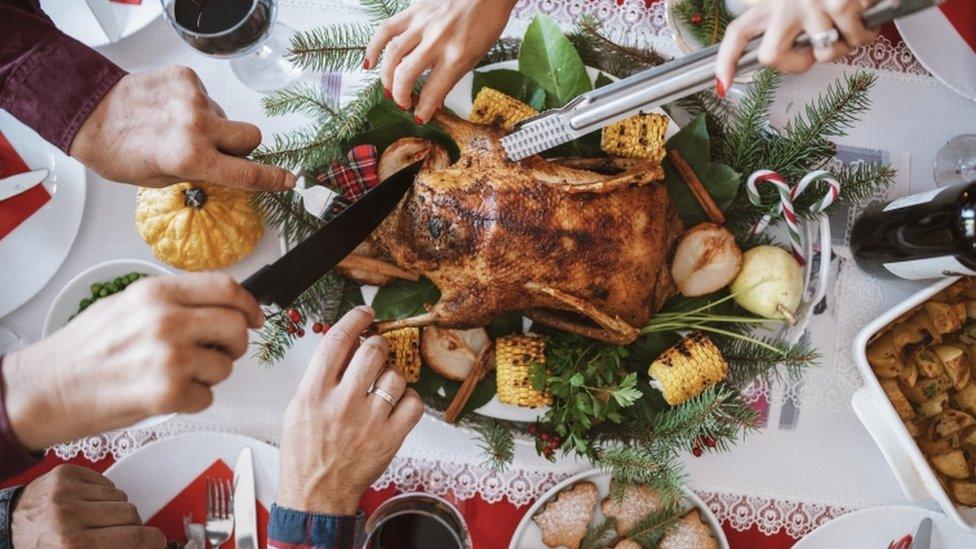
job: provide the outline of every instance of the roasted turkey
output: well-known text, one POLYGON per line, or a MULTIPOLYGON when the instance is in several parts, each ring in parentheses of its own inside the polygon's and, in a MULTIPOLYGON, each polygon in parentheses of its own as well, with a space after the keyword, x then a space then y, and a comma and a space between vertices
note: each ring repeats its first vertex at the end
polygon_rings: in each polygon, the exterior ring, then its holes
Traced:
POLYGON ((456 141, 461 157, 452 164, 443 149, 424 140, 408 137, 388 147, 380 162, 381 178, 416 159, 425 159, 412 189, 372 236, 371 242, 399 267, 431 279, 442 295, 423 315, 381 323, 380 331, 427 325, 452 328, 471 328, 485 325, 504 312, 517 310, 536 321, 564 330, 617 343, 633 342, 639 330, 676 290, 669 266, 671 251, 684 229, 664 186, 657 181, 664 177, 661 164, 641 160, 599 159, 552 162, 537 156, 518 162, 509 161, 500 144, 501 133, 492 127, 476 125, 442 112, 434 120, 456 141))

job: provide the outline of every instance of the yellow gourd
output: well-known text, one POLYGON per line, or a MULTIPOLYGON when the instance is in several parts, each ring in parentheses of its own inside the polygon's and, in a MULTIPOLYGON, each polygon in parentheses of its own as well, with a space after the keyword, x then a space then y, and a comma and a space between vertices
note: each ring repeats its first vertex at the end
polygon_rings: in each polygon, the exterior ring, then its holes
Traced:
POLYGON ((190 271, 197 271, 222 268, 237 262, 249 254, 263 234, 263 225, 259 215, 251 204, 249 192, 206 183, 184 182, 158 189, 139 189, 136 211, 136 229, 145 242, 150 245, 156 258, 175 267, 190 271))

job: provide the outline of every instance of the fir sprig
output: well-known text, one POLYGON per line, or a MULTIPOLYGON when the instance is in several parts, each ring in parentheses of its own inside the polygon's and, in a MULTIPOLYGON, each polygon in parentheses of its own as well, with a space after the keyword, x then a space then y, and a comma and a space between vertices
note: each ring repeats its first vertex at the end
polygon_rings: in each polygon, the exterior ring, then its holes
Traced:
POLYGON ((579 544, 580 549, 602 549, 609 546, 615 535, 615 520, 611 518, 604 518, 595 525, 590 525, 587 529, 586 534, 579 544))
POLYGON ((379 21, 387 19, 393 16, 407 7, 410 3, 405 0, 360 0, 360 3, 373 21, 379 21))
POLYGON ((476 422, 471 425, 477 435, 477 444, 485 457, 485 465, 496 471, 504 470, 512 461, 514 456, 515 442, 511 427, 503 422, 485 417, 484 421, 476 422))
POLYGON ((742 399, 738 391, 727 385, 721 384, 708 388, 698 395, 678 406, 670 408, 654 417, 650 433, 654 444, 670 448, 691 448, 706 438, 711 443, 705 448, 726 451, 746 432, 756 429, 758 420, 758 412, 742 399))
POLYGON ((375 30, 371 25, 355 23, 337 23, 328 26, 318 27, 295 33, 292 38, 288 59, 297 67, 305 70, 317 72, 335 72, 361 70, 367 47, 375 30))
POLYGON ((735 386, 744 386, 756 380, 781 380, 784 376, 790 379, 798 379, 806 368, 820 361, 821 355, 804 340, 791 344, 769 338, 759 338, 776 351, 763 346, 757 346, 738 339, 716 338, 716 343, 725 359, 729 364, 729 382, 735 386))
POLYGON ((625 77, 639 70, 658 65, 667 60, 650 49, 643 49, 625 44, 613 37, 604 30, 600 22, 590 14, 584 14, 580 18, 574 31, 569 34, 569 39, 576 48, 585 64, 596 68, 619 77, 625 77))
POLYGON ((267 164, 273 164, 293 169, 305 166, 321 166, 339 156, 338 143, 334 132, 326 131, 329 127, 341 122, 331 124, 307 126, 293 130, 287 134, 274 134, 271 145, 260 145, 250 156, 253 160, 267 164))
POLYGON ((254 358, 262 365, 269 366, 280 362, 293 343, 296 336, 287 330, 290 323, 280 311, 267 317, 263 328, 257 332, 257 341, 251 344, 255 349, 253 353, 254 358))
POLYGON ((280 91, 262 98, 262 107, 268 116, 280 116, 293 113, 302 114, 322 124, 338 114, 339 106, 320 89, 308 84, 300 84, 300 85, 280 91))
POLYGON ((488 51, 479 63, 479 66, 482 66, 499 62, 517 59, 521 45, 522 39, 506 37, 498 40, 488 51))
POLYGON ((722 40, 727 26, 733 18, 732 14, 726 8, 724 0, 682 0, 674 6, 674 12, 679 23, 692 34, 699 43, 706 47, 717 44, 722 40))
POLYGON ((780 76, 778 72, 768 69, 763 69, 755 73, 752 84, 748 87, 744 96, 739 103, 732 107, 732 114, 729 118, 723 146, 723 161, 741 174, 752 174, 755 170, 770 167, 765 165, 770 129, 768 119, 775 95, 780 83, 780 76))
POLYGON ((323 222, 311 215, 304 209, 301 196, 297 193, 256 192, 252 196, 252 202, 267 224, 276 229, 288 245, 294 245, 308 237, 322 226, 323 222))
POLYGON ((680 500, 682 493, 681 488, 684 483, 685 474, 681 465, 672 452, 663 450, 660 446, 645 447, 618 444, 598 449, 595 463, 615 480, 624 483, 649 485, 665 502, 672 503, 680 500))
POLYGON ((636 524, 622 537, 632 540, 642 547, 658 547, 665 537, 674 530, 678 522, 685 515, 685 511, 680 505, 670 505, 651 513, 636 524))

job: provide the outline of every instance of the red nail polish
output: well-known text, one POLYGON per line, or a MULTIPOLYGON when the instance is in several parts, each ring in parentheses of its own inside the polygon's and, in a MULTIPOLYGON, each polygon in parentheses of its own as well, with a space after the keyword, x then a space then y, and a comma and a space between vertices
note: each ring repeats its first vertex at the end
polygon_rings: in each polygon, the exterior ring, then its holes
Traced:
POLYGON ((724 98, 726 94, 726 89, 724 83, 720 79, 716 78, 715 83, 715 91, 719 98, 724 98))
POLYGON ((388 99, 392 99, 392 93, 389 89, 384 87, 384 96, 388 99))
POLYGON ((367 58, 368 59, 364 59, 363 65, 363 69, 365 70, 369 70, 371 67, 371 65, 369 59, 367 58))
POLYGON ((414 115, 413 119, 416 124, 420 125, 424 125, 425 123, 419 116, 415 115, 414 115))

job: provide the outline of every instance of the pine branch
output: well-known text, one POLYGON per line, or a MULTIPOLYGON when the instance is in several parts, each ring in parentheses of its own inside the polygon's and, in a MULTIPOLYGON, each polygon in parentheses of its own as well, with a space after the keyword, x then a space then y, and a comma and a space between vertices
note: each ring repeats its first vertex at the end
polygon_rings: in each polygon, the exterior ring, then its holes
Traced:
POLYGON ((694 398, 659 414, 654 418, 651 436, 655 444, 670 448, 689 448, 696 445, 699 440, 706 438, 714 441, 714 449, 718 451, 726 451, 737 441, 741 434, 753 430, 757 427, 758 413, 744 401, 736 390, 726 385, 711 386, 694 398))
MULTIPOLYGON (((839 200, 834 203, 830 208, 844 204, 853 204, 861 202, 875 196, 879 193, 885 191, 894 183, 894 179, 897 173, 890 165, 859 161, 846 164, 832 172, 841 185, 841 192, 839 200)), ((815 193, 811 199, 815 199, 819 196, 815 193)), ((797 204, 804 204, 801 200, 797 204)), ((828 207, 828 212, 832 210, 828 207)))
POLYGON ((726 27, 733 17, 731 13, 726 9, 724 0, 682 0, 675 5, 674 12, 679 24, 690 32, 700 44, 706 47, 719 43, 724 35, 726 27))
POLYGON ((292 345, 296 336, 287 332, 288 320, 279 312, 267 317, 264 327, 257 334, 257 341, 251 345, 255 347, 253 355, 262 366, 271 366, 283 359, 287 351, 292 345))
POLYGON ((406 8, 410 2, 403 0, 360 0, 360 4, 366 11, 372 21, 379 22, 383 20, 388 19, 406 8))
POLYGON ((262 98, 262 105, 265 112, 268 116, 280 116, 292 113, 302 114, 308 117, 323 123, 338 114, 339 107, 319 89, 309 84, 302 84, 295 87, 280 91, 262 98))
POLYGON ((744 386, 758 379, 767 380, 781 380, 784 372, 791 379, 798 379, 806 368, 818 362, 822 355, 803 341, 792 344, 763 337, 764 342, 779 349, 777 353, 764 347, 753 345, 740 339, 714 338, 723 356, 729 364, 729 383, 738 387, 744 386))
POLYGON ((669 533, 673 531, 678 522, 685 515, 685 510, 679 505, 670 505, 651 513, 636 524, 622 537, 632 540, 642 547, 657 547, 669 533))
POLYGON ((858 71, 832 84, 814 101, 806 105, 804 114, 798 114, 785 127, 779 136, 772 141, 768 168, 779 172, 790 180, 797 179, 813 169, 819 168, 836 153, 836 146, 826 138, 845 136, 848 128, 852 127, 871 104, 868 93, 876 81, 876 75, 865 71, 858 71))
POLYGON ((271 145, 261 145, 250 155, 251 159, 262 163, 278 165, 291 169, 302 167, 318 166, 328 163, 342 154, 338 149, 338 143, 334 136, 323 132, 338 122, 333 122, 320 127, 308 126, 294 130, 288 134, 275 134, 271 145))
POLYGON ((271 192, 259 192, 252 195, 252 202, 265 221, 268 226, 273 227, 286 242, 287 244, 292 245, 302 241, 316 231, 322 226, 322 222, 306 212, 302 204, 302 198, 298 193, 288 192, 283 193, 271 192))
POLYGON ((331 25, 298 32, 293 36, 288 58, 298 68, 316 72, 339 72, 361 70, 367 47, 374 31, 373 27, 364 24, 348 23, 338 23, 331 25))
POLYGON ((775 70, 763 69, 756 73, 744 97, 732 110, 732 114, 728 121, 728 127, 724 142, 724 152, 723 161, 738 172, 747 175, 758 169, 765 168, 765 150, 768 146, 770 128, 768 118, 776 92, 780 83, 780 75, 775 70))
POLYGON ((478 447, 482 450, 485 457, 485 464, 496 471, 503 471, 513 462, 515 443, 511 427, 498 420, 487 419, 472 425, 478 435, 477 440, 478 447))
POLYGON ((648 485, 666 502, 678 502, 682 496, 682 487, 685 475, 683 469, 674 452, 666 451, 656 447, 647 448, 639 446, 615 445, 599 449, 594 462, 617 482, 648 485))
POLYGON ((601 23, 590 14, 584 14, 580 19, 575 30, 567 36, 576 48, 585 64, 599 69, 607 73, 620 77, 624 77, 642 69, 664 63, 666 59, 652 51, 624 44, 613 37, 603 29, 601 23))
POLYGON ((587 529, 587 533, 581 541, 579 545, 580 549, 601 549, 609 546, 615 535, 615 519, 609 518, 605 518, 595 525, 590 525, 587 529))

